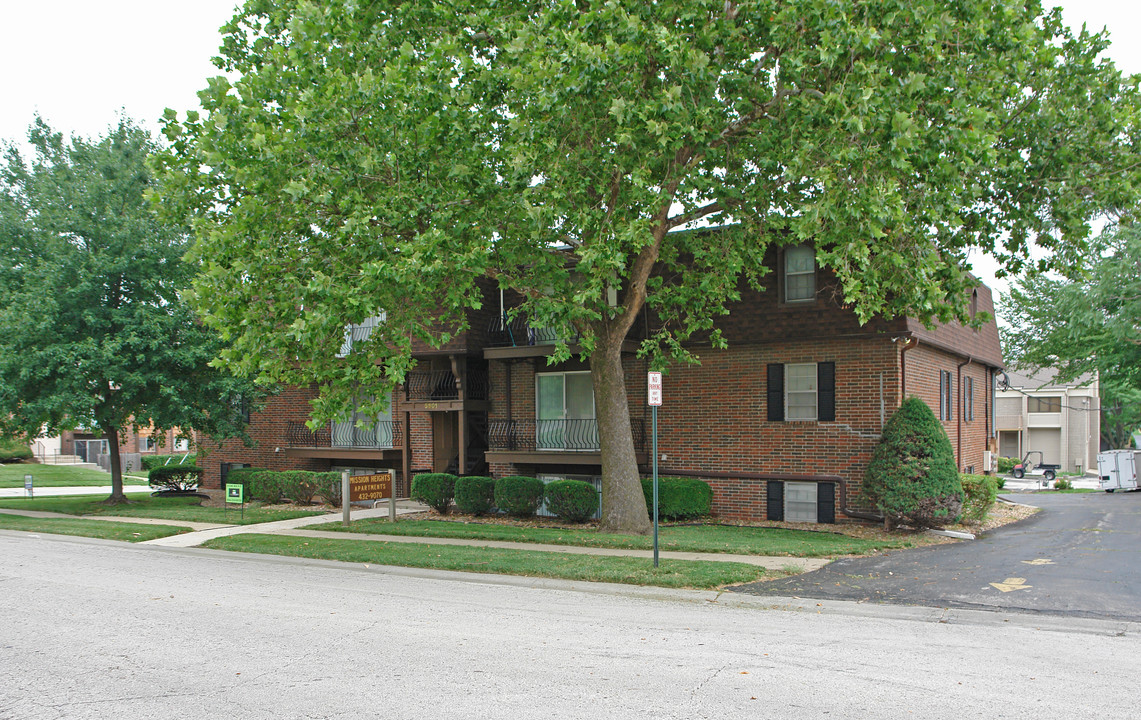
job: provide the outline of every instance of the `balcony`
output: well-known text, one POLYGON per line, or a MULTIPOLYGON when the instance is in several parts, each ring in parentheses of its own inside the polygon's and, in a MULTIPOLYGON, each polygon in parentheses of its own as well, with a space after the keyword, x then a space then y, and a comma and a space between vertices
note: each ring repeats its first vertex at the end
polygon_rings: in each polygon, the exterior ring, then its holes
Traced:
MULTIPOLYGON (((596 419, 567 419, 547 420, 521 419, 517 420, 493 420, 488 423, 488 460, 524 463, 582 464, 592 465, 601 464, 600 444, 596 419)), ((631 424, 636 452, 640 464, 646 460, 645 446, 646 442, 644 421, 639 418, 631 418, 631 424)))
POLYGON ((411 372, 406 376, 404 385, 406 402, 415 410, 444 410, 448 411, 469 410, 486 410, 490 389, 489 375, 486 369, 469 365, 463 375, 463 382, 458 381, 456 374, 449 370, 444 370, 429 372, 411 372))
POLYGON ((359 427, 352 422, 331 423, 312 431, 305 422, 289 421, 287 425, 285 454, 292 457, 354 458, 386 459, 400 456, 403 439, 403 426, 397 421, 378 421, 371 427, 359 427))
MULTIPOLYGON (((488 347, 484 349, 484 357, 488 359, 503 359, 521 357, 541 357, 549 355, 554 351, 554 346, 561 340, 565 340, 573 353, 578 351, 580 336, 576 334, 563 337, 556 328, 532 326, 523 315, 508 320, 500 316, 492 320, 488 329, 488 347)), ((629 337, 634 338, 641 336, 643 325, 640 317, 631 329, 629 337)), ((636 352, 639 341, 629 340, 624 343, 623 352, 636 352)))

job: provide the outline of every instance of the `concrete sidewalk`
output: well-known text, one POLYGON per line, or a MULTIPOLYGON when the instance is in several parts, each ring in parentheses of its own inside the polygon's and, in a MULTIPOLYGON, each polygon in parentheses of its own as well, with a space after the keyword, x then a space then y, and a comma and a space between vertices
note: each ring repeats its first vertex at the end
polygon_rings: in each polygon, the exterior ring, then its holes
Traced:
POLYGON ((94 515, 76 515, 44 511, 40 511, 0 508, 0 514, 37 518, 75 519, 155 525, 163 525, 175 527, 188 527, 195 531, 203 531, 221 528, 227 528, 233 526, 219 524, 155 518, 144 518, 124 516, 94 515))
MULTIPOLYGON (((33 491, 34 497, 40 497, 70 495, 110 495, 113 489, 109 486, 87 486, 49 487, 35 486, 33 491)), ((24 487, 15 487, 11 488, 0 488, 0 498, 23 498, 27 496, 24 487)), ((153 491, 149 485, 123 485, 124 493, 148 493, 153 491)))

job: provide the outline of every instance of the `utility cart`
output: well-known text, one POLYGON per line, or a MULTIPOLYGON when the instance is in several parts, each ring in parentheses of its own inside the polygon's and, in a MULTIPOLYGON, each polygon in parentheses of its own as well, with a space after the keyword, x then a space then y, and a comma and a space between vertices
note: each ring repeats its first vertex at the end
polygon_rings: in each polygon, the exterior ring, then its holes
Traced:
POLYGON ((1056 464, 1043 463, 1043 453, 1039 451, 1029 451, 1020 463, 1015 465, 1011 473, 1014 478, 1021 479, 1027 476, 1041 476, 1045 482, 1051 482, 1055 480, 1057 473, 1061 466, 1056 464))
POLYGON ((1141 465, 1141 451, 1135 450, 1111 450, 1097 454, 1099 484, 1101 489, 1111 493, 1117 490, 1139 490, 1139 465, 1141 465))

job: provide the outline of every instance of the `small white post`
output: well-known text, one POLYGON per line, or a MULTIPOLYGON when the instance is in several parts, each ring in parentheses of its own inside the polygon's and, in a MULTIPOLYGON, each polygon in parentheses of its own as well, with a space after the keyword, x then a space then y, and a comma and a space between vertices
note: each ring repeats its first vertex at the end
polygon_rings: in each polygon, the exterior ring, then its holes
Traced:
POLYGON ((395 469, 389 469, 388 471, 390 478, 389 511, 389 521, 395 523, 397 518, 396 509, 395 486, 395 469))

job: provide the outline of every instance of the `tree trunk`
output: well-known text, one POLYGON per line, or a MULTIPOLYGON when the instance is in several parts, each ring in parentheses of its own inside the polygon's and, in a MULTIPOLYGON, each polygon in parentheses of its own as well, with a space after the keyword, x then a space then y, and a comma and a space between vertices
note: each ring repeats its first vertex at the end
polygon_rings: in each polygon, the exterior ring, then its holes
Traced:
POLYGON ((104 436, 108 443, 109 462, 112 480, 112 492, 106 503, 111 504, 126 504, 127 499, 123 490, 122 470, 118 429, 112 427, 105 430, 104 436))
POLYGON ((600 532, 647 535, 652 528, 648 515, 637 464, 621 355, 622 342, 599 334, 590 363, 602 460, 602 513, 600 532))

